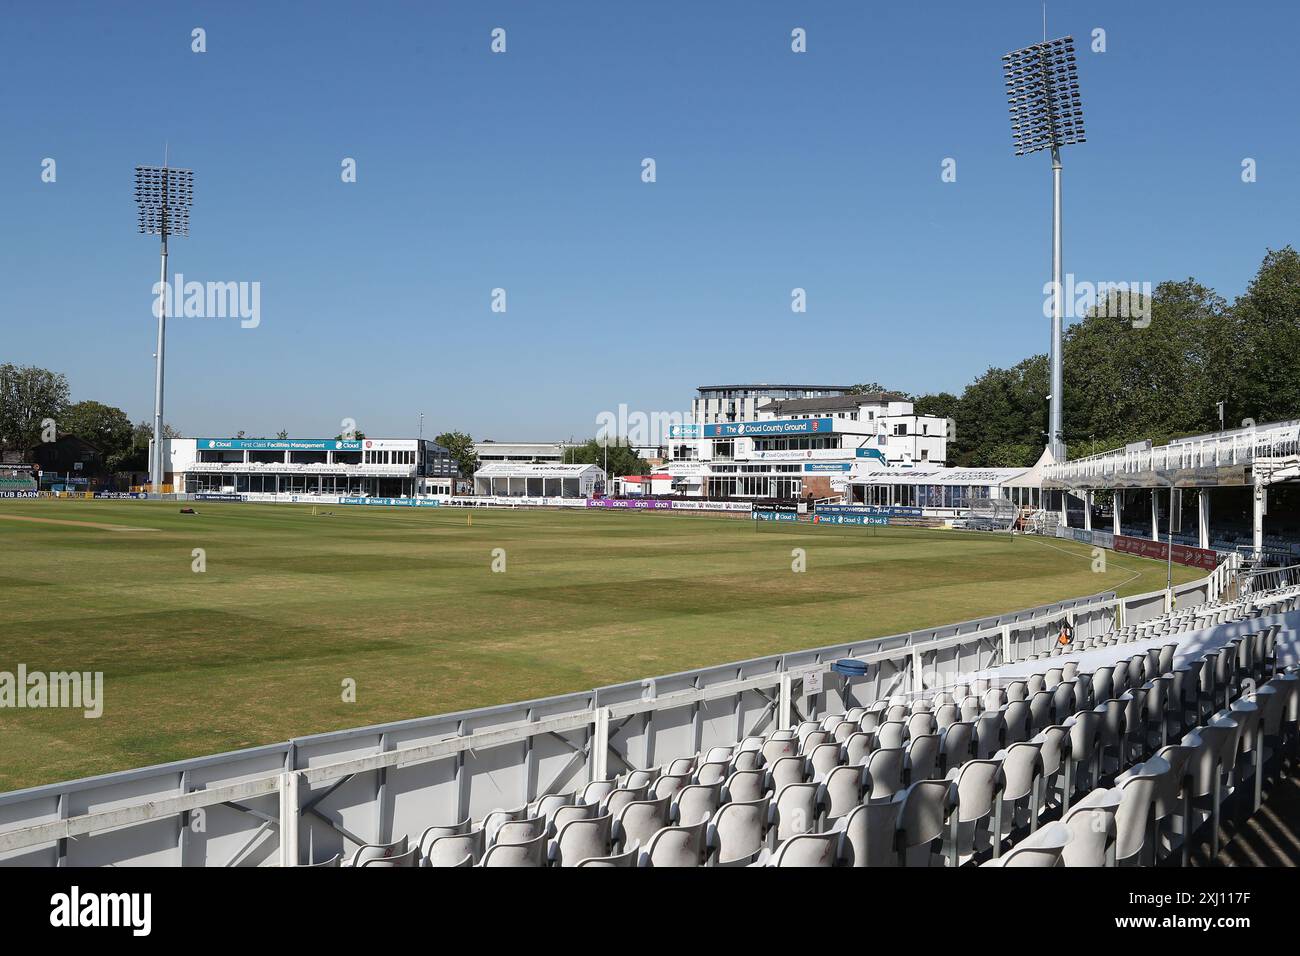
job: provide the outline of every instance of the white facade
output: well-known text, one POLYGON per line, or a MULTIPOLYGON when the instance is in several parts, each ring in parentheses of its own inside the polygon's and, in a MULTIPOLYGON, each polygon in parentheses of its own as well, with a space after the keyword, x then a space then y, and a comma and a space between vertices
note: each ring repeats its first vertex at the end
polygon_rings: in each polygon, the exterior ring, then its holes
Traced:
POLYGON ((447 450, 433 441, 414 439, 245 439, 195 438, 165 440, 163 455, 167 481, 179 493, 242 494, 337 495, 364 497, 403 497, 447 492, 456 469, 447 450))
POLYGON ((793 498, 839 494, 849 478, 863 467, 899 468, 942 466, 946 462, 948 423, 942 418, 915 415, 912 403, 899 397, 863 394, 784 400, 762 400, 755 419, 735 422, 702 422, 669 427, 667 472, 673 477, 673 493, 714 497, 793 498))
POLYGON ((697 388, 698 395, 692 402, 689 421, 705 424, 756 420, 760 406, 773 401, 799 399, 812 399, 843 395, 848 392, 849 386, 816 385, 748 384, 744 385, 708 385, 697 388))
POLYGON ((474 444, 475 453, 479 461, 484 464, 499 462, 540 463, 563 463, 566 451, 575 446, 566 442, 509 442, 481 441, 474 444))

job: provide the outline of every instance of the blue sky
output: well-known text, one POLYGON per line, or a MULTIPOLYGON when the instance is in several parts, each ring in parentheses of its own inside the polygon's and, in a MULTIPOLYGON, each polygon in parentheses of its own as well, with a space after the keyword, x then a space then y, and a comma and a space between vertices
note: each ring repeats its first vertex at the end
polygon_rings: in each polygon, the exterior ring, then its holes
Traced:
MULTIPOLYGON (((167 418, 188 435, 333 435, 347 416, 372 435, 413 435, 421 411, 429 434, 455 426, 482 438, 539 440, 591 435, 602 409, 683 410, 700 383, 879 381, 908 391, 957 390, 983 370, 1047 348, 1041 286, 1049 276, 1049 159, 1012 156, 999 56, 1042 38, 1039 2, 584 2, 39 4, 7 7, 0 45, 0 210, 0 359, 66 372, 75 398, 116 403, 138 421, 151 415, 157 240, 136 234, 131 178, 136 163, 160 163, 165 139, 174 164, 197 171, 191 238, 174 240, 171 267, 191 280, 261 282, 261 326, 245 330, 232 320, 175 319, 169 326, 167 418), (790 52, 792 28, 807 29, 808 53, 790 52), (808 313, 790 312, 792 288, 807 289, 808 313), (507 53, 489 52, 492 28, 506 29, 507 53), (340 181, 342 158, 356 158, 357 183, 340 181), (494 287, 506 289, 507 313, 489 311, 494 287), (191 52, 192 28, 206 29, 207 53, 191 52), (655 158, 658 182, 641 182, 642 158, 655 158), (57 160, 57 183, 41 182, 43 158, 57 160), (957 159, 957 182, 940 182, 944 158, 957 159)), ((1153 281, 1192 275, 1230 297, 1243 290, 1267 248, 1296 242, 1300 142, 1292 45, 1300 18, 1293 2, 1052 2, 1048 35, 1075 35, 1089 142, 1065 151, 1066 268, 1082 280, 1153 281), (1258 182, 1241 183, 1242 158, 1257 160, 1258 182), (1106 53, 1088 51, 1095 27, 1106 30, 1106 53)))

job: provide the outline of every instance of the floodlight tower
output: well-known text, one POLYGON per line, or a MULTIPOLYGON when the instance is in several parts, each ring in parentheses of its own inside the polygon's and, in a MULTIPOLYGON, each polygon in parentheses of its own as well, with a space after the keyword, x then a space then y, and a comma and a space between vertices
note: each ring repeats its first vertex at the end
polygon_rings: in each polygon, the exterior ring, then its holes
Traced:
POLYGON ((1062 335, 1063 315, 1060 147, 1085 141, 1073 38, 1068 36, 1013 51, 1002 57, 1016 156, 1024 155, 1044 149, 1051 149, 1053 178, 1053 227, 1052 333, 1050 357, 1050 405, 1048 448, 1055 460, 1064 461, 1066 452, 1062 430, 1062 335))
POLYGON ((150 479, 154 493, 160 493, 164 473, 163 446, 165 331, 168 298, 167 277, 168 236, 188 236, 189 217, 193 194, 193 171, 186 169, 175 169, 164 166, 136 166, 135 171, 135 198, 138 205, 138 224, 140 234, 159 235, 161 242, 161 265, 158 308, 153 448, 150 460, 150 479))

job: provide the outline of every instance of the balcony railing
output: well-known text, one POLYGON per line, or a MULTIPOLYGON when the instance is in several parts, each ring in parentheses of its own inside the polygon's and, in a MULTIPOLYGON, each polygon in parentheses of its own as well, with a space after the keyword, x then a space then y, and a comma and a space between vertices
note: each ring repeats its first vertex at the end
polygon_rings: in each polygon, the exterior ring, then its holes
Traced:
POLYGON ((1119 449, 1045 467, 1044 478, 1058 480, 1076 480, 1090 478, 1103 478, 1119 475, 1253 464, 1256 460, 1284 458, 1300 454, 1300 421, 1244 428, 1178 440, 1169 444, 1147 448, 1119 449))

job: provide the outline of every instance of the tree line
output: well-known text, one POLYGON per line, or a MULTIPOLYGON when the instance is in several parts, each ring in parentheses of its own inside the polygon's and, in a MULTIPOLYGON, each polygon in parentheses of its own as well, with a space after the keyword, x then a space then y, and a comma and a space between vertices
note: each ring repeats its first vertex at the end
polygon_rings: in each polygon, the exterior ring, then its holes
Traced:
MULTIPOLYGON (((1063 345, 1063 428, 1070 458, 1082 457, 1148 438, 1157 443, 1219 429, 1218 402, 1224 402, 1224 427, 1235 428, 1250 420, 1260 424, 1300 417, 1300 255, 1288 246, 1268 252, 1246 290, 1231 303, 1193 278, 1162 282, 1152 290, 1145 317, 1118 316, 1113 302, 1096 304, 1085 318, 1065 329, 1063 345)), ((957 395, 947 392, 912 395, 916 413, 954 419, 955 431, 949 444, 949 463, 957 466, 1022 467, 1034 464, 1046 443, 1049 370, 1047 354, 1033 354, 1009 368, 990 367, 957 395)), ((889 391, 873 383, 860 389, 889 391)))

